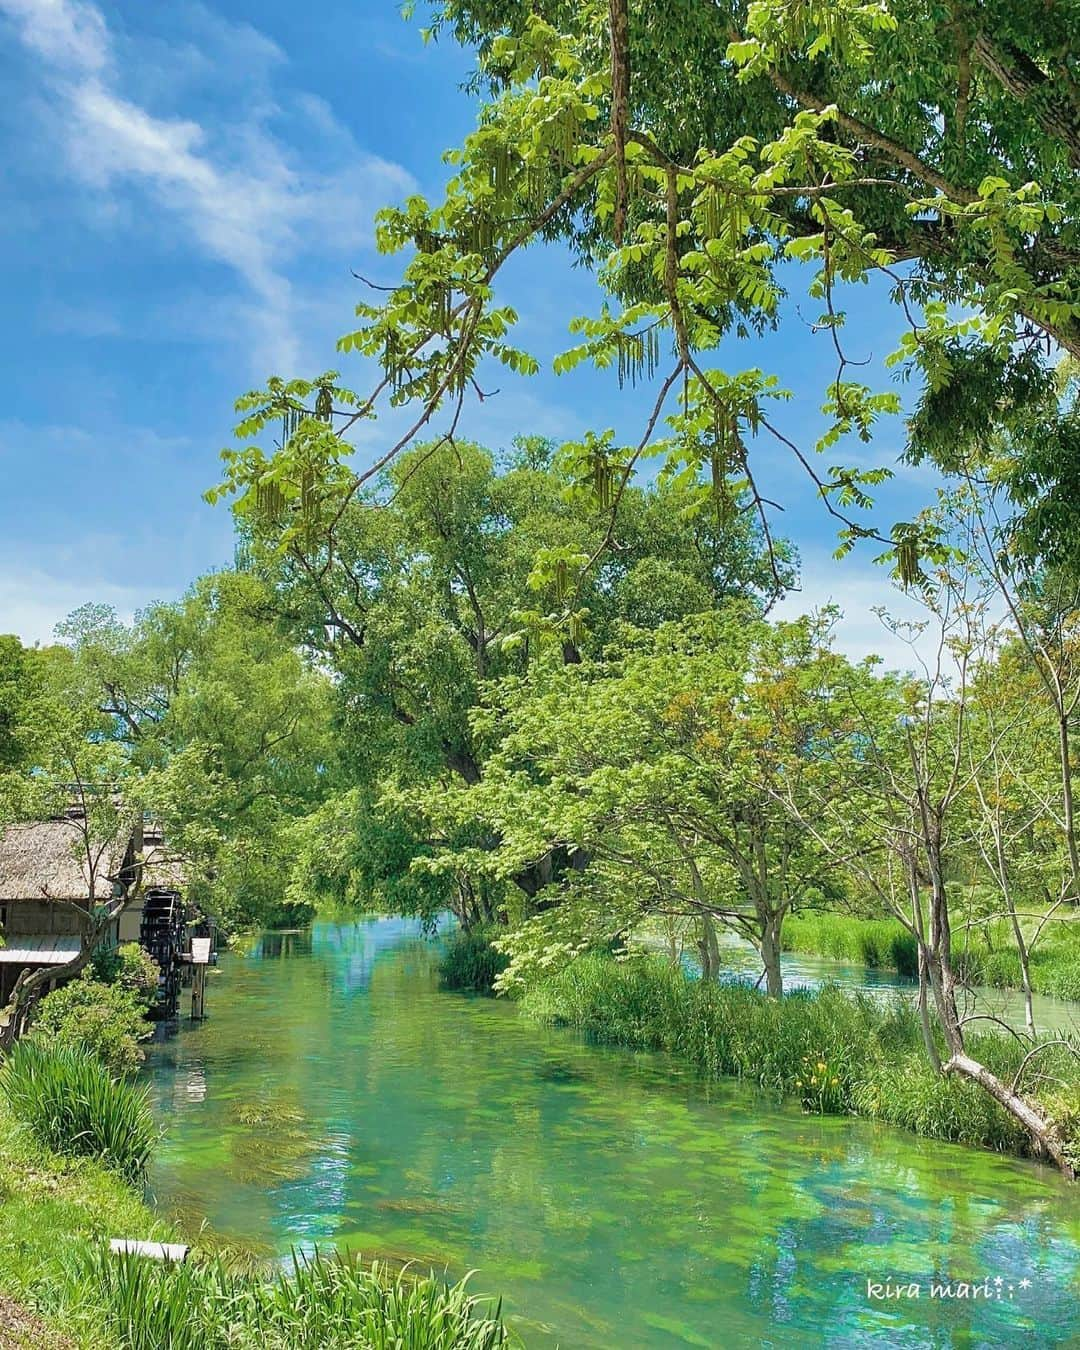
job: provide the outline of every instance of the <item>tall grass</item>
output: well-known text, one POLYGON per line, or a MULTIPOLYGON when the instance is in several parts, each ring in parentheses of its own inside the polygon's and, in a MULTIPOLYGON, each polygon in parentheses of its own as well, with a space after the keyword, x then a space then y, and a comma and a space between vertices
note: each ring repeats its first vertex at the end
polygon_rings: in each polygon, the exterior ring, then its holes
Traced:
MULTIPOLYGON (((783 928, 784 949, 882 969, 893 969, 913 979, 917 974, 917 953, 914 939, 896 919, 862 919, 838 913, 808 913, 788 917, 783 928)), ((1013 989, 1022 988, 1020 964, 1007 924, 1002 921, 976 927, 954 935, 953 955, 957 970, 968 983, 1013 989)), ((1063 929, 1047 932, 1031 954, 1030 971, 1033 991, 1060 998, 1080 1000, 1080 935, 1063 929)))
POLYGON ((913 977, 917 976, 917 950, 914 938, 894 919, 867 920, 834 913, 793 915, 784 922, 783 943, 786 950, 815 954, 876 969, 894 969, 904 976, 913 977))
POLYGON ((508 966, 508 958, 492 946, 492 939, 499 934, 495 925, 479 925, 466 929, 457 929, 451 934, 439 966, 440 983, 444 989, 487 994, 493 993, 495 979, 508 966))
POLYGON ((0 1068, 0 1089, 15 1117, 28 1127, 41 1146, 60 1155, 93 1157, 115 1170, 127 1181, 138 1181, 145 1173, 158 1134, 147 1101, 148 1090, 112 1077, 97 1056, 67 1045, 48 1046, 30 1039, 16 1043, 0 1068))
POLYGON ((292 1270, 268 1280, 257 1273, 229 1267, 222 1260, 165 1267, 133 1256, 114 1257, 100 1248, 88 1248, 72 1259, 65 1301, 65 1318, 97 1332, 122 1350, 279 1350, 471 1350, 494 1350, 509 1344, 499 1311, 468 1292, 467 1283, 450 1284, 346 1257, 295 1257, 292 1270))
MULTIPOLYGON (((853 995, 834 988, 794 992, 776 1001, 746 986, 707 983, 688 977, 655 956, 624 962, 586 955, 527 992, 522 999, 523 1012, 542 1021, 576 1027, 597 1039, 636 1048, 663 1050, 685 1059, 711 1076, 734 1076, 777 1094, 795 1096, 806 1110, 826 1114, 860 1114, 913 1130, 923 1135, 1008 1152, 1026 1152, 1029 1143, 1022 1129, 975 1084, 935 1073, 926 1060, 916 1013, 907 1003, 886 1008, 867 995, 853 995)), ((1025 1050, 1011 1038, 993 1033, 968 1039, 970 1052, 1010 1081, 1025 1050)), ((1080 1089, 1080 1068, 1067 1049, 1052 1048, 1039 1058, 1044 1072, 1080 1089)))

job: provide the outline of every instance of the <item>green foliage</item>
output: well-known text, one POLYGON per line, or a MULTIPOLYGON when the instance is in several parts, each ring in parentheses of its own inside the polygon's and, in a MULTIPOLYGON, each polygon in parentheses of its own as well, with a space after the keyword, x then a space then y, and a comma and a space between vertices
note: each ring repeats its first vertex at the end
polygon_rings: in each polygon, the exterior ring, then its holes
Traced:
POLYGON ((160 974, 159 967, 150 954, 137 942, 123 943, 116 948, 106 947, 99 948, 92 957, 88 968, 94 979, 104 984, 116 984, 121 989, 131 994, 138 1005, 145 1010, 150 1008, 156 999, 160 974))
MULTIPOLYGON (((577 1028, 598 1039, 637 1048, 666 1050, 714 1076, 737 1076, 763 1089, 799 1099, 809 1111, 869 1116, 932 1137, 1014 1153, 1029 1149, 1025 1132, 974 1084, 934 1073, 926 1061, 916 1014, 909 1005, 886 1009, 867 996, 852 996, 834 988, 791 993, 780 1000, 770 999, 742 984, 717 984, 694 980, 652 956, 621 962, 598 956, 585 956, 530 988, 522 999, 523 1012, 538 1019, 577 1028)), ((1066 1127, 1072 1108, 1060 1097, 1062 1081, 1072 1093, 1080 1081, 1076 1063, 1067 1050, 1052 1046, 1040 1055, 1042 1079, 1034 1085, 1066 1127)), ((1026 1048, 1004 1036, 970 1037, 969 1051, 1009 1081, 1019 1068, 1026 1048)))
MULTIPOLYGON (((148 1209, 142 1197, 114 1171, 91 1158, 62 1156, 48 1151, 11 1114, 6 1100, 0 1092, 0 1261, 0 1288, 38 1310, 48 1310, 50 1320, 71 1334, 71 1322, 56 1310, 57 1294, 66 1284, 73 1250, 87 1242, 100 1243, 121 1234, 135 1239, 175 1240, 176 1236, 163 1221, 148 1209)), ((100 1338, 90 1337, 89 1345, 101 1346, 100 1338)))
MULTIPOLYGON (((338 351, 376 369, 367 393, 355 393, 331 370, 310 379, 276 377, 237 400, 242 440, 281 429, 279 448, 226 450, 224 479, 208 496, 234 495, 244 528, 266 528, 281 555, 325 548, 353 497, 375 474, 350 471, 350 429, 408 404, 411 427, 382 462, 409 453, 414 437, 437 427, 451 449, 466 399, 483 397, 483 373, 499 364, 518 376, 535 374, 540 363, 514 339, 520 316, 500 300, 500 273, 514 255, 539 239, 568 239, 598 281, 592 313, 568 317, 577 342, 553 359, 557 375, 584 363, 656 392, 643 431, 622 445, 596 427, 571 449, 574 488, 613 524, 635 465, 651 453, 662 477, 681 481, 699 511, 729 521, 741 493, 766 515, 750 442, 771 436, 839 519, 841 553, 862 537, 887 538, 897 573, 909 585, 935 544, 902 522, 883 537, 859 513, 889 469, 854 461, 817 470, 813 456, 842 442, 871 440, 876 419, 899 411, 896 393, 847 378, 861 359, 844 348, 845 290, 885 277, 902 338, 890 361, 937 392, 964 387, 963 361, 999 367, 1025 355, 1045 369, 1047 348, 1080 352, 1076 96, 1065 58, 1076 35, 1069 5, 1042 19, 998 3, 966 13, 913 3, 808 3, 636 4, 622 25, 604 0, 526 5, 517 0, 440 0, 429 32, 450 32, 478 55, 474 86, 486 94, 475 130, 445 156, 453 174, 437 199, 414 194, 379 213, 375 240, 384 255, 405 255, 398 277, 356 308, 358 324, 340 338, 338 351), (752 367, 733 373, 710 362, 729 334, 745 339, 788 320, 780 300, 794 283, 814 306, 813 330, 831 353, 819 400, 825 426, 813 443, 796 444, 769 420, 778 378, 752 367)), ((1068 547, 1076 435, 1055 425, 1054 448, 1017 444, 1002 477, 1062 554, 1068 547)), ((539 541, 567 583, 556 607, 537 615, 572 640, 587 624, 578 593, 606 559, 618 557, 613 528, 594 551, 570 549, 558 538, 539 541)), ((969 385, 984 428, 1010 423, 999 370, 969 385)))
POLYGON ((114 1078, 96 1055, 70 1045, 48 1046, 29 1038, 16 1043, 0 1067, 0 1091, 15 1117, 27 1126, 41 1146, 61 1155, 94 1157, 128 1180, 137 1181, 144 1176, 158 1133, 149 1108, 147 1090, 114 1078))
POLYGON ((786 950, 815 954, 876 969, 892 969, 909 978, 917 977, 918 960, 915 938, 895 919, 862 919, 849 915, 821 913, 792 915, 786 922, 783 935, 783 945, 786 950))
POLYGON ((467 929, 457 928, 449 937, 439 965, 440 982, 444 989, 493 995, 497 977, 504 971, 510 959, 492 945, 500 930, 495 926, 479 925, 467 929))
POLYGON ((229 1267, 220 1260, 168 1266, 129 1256, 118 1259, 100 1247, 81 1250, 71 1264, 67 1287, 62 1294, 66 1318, 96 1331, 123 1350, 256 1350, 331 1350, 360 1347, 366 1350, 494 1350, 509 1343, 497 1308, 470 1294, 464 1282, 449 1286, 433 1276, 424 1279, 407 1270, 396 1274, 377 1262, 367 1265, 356 1259, 316 1255, 295 1258, 292 1271, 270 1279, 229 1267))
MULTIPOLYGON (((152 1028, 145 1018, 147 1003, 142 992, 127 986, 118 979, 112 984, 101 983, 85 973, 42 998, 35 1012, 32 1035, 39 1044, 85 1051, 95 1056, 114 1076, 134 1072, 145 1057, 138 1043, 152 1035, 152 1028)), ((128 958, 127 969, 136 971, 135 978, 142 980, 145 974, 143 963, 133 964, 128 958)), ((153 989, 157 990, 155 973, 153 989)))
POLYGON ((68 646, 56 650, 56 667, 70 696, 97 710, 93 733, 122 772, 129 798, 136 796, 166 830, 168 855, 184 858, 188 900, 219 917, 225 927, 309 919, 311 906, 281 908, 290 865, 288 834, 294 820, 318 804, 330 786, 334 761, 329 680, 306 663, 293 642, 276 628, 271 589, 256 574, 222 573, 201 579, 178 603, 153 605, 127 626, 106 606, 87 606, 75 612, 58 630, 68 646))

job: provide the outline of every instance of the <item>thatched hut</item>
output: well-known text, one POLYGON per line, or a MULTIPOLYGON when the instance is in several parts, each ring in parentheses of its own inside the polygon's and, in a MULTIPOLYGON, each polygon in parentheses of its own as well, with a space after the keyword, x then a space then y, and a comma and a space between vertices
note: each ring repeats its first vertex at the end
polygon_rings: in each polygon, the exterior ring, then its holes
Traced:
MULTIPOLYGON (((5 1005, 22 969, 65 965, 77 954, 93 908, 120 899, 137 879, 142 842, 136 825, 124 830, 113 843, 95 848, 93 870, 88 863, 82 812, 76 807, 64 815, 47 820, 9 825, 0 835, 0 968, 0 1008, 5 1005)), ((121 916, 115 920, 108 938, 115 942, 121 940, 121 916)))

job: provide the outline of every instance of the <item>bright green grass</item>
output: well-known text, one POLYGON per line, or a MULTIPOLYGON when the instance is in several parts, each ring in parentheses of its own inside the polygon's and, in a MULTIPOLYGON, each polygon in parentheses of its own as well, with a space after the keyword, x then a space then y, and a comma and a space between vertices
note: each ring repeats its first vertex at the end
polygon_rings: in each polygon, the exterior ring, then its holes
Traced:
MULTIPOLYGON (((149 1210, 138 1194, 101 1163, 87 1158, 62 1158, 44 1151, 27 1128, 17 1123, 5 1101, 0 1100, 0 1289, 48 1316, 48 1310, 67 1281, 69 1262, 87 1242, 102 1243, 113 1237, 170 1241, 175 1235, 149 1210)), ((108 1347, 109 1341, 89 1335, 78 1343, 94 1347, 108 1347)))
POLYGON ((169 1267, 130 1257, 117 1259, 98 1249, 88 1251, 72 1265, 63 1303, 66 1324, 79 1326, 129 1350, 322 1350, 493 1350, 509 1345, 498 1310, 471 1296, 464 1283, 452 1284, 338 1256, 295 1258, 292 1271, 268 1278, 229 1266, 220 1259, 169 1267))
POLYGON ((93 1054, 74 1045, 42 1043, 32 1038, 18 1042, 0 1067, 0 1093, 17 1119, 28 1127, 42 1146, 59 1155, 94 1157, 119 1172, 127 1181, 138 1182, 145 1174, 158 1133, 147 1099, 147 1091, 126 1079, 114 1078, 105 1064, 93 1054))
MULTIPOLYGON (((809 913, 788 917, 783 930, 784 949, 877 968, 894 970, 913 978, 917 972, 915 942, 909 933, 895 919, 862 919, 838 913, 809 913)), ((989 939, 983 928, 973 928, 954 938, 954 960, 968 982, 1010 989, 1021 988, 1020 964, 1003 921, 990 925, 989 939)), ((1080 931, 1069 931, 1060 925, 1042 937, 1031 956, 1030 968, 1033 992, 1065 999, 1080 1000, 1080 931)))
MULTIPOLYGON (((1012 1153, 1026 1153, 1029 1143, 1021 1128, 972 1082, 936 1074, 925 1059, 916 1013, 906 1005, 884 1009, 869 996, 848 994, 835 988, 794 992, 777 1001, 743 985, 706 984, 650 955, 621 963, 601 956, 584 956, 526 993, 522 1001, 523 1011, 541 1021, 578 1028, 600 1040, 635 1048, 664 1050, 685 1059, 712 1076, 734 1076, 778 1094, 796 1096, 807 1110, 825 1114, 859 1114, 906 1128, 927 1136, 1012 1153)), ((1064 1047, 1051 1047, 1040 1059, 1041 1072, 1056 1084, 1046 1096, 1045 1108, 1080 1145, 1080 1066, 1064 1047)), ((968 1038, 969 1053, 1009 1080, 1018 1067, 1025 1048, 1011 1038, 991 1033, 968 1038)))

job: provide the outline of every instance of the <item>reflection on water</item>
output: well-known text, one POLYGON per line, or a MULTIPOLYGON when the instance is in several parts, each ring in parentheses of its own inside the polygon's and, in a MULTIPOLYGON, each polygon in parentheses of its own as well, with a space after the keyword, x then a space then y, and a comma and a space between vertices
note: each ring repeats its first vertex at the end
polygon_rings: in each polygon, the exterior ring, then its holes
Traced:
POLYGON ((432 947, 407 920, 376 919, 352 924, 319 924, 308 934, 270 934, 247 956, 225 956, 208 989, 209 1020, 153 1047, 148 1065, 158 1110, 169 1129, 152 1178, 159 1200, 194 1226, 204 1217, 221 1240, 285 1253, 293 1245, 337 1242, 379 1257, 415 1259, 456 1276, 475 1267, 475 1288, 500 1293, 530 1347, 972 1346, 1080 1344, 1080 1203, 1055 1174, 1014 1161, 917 1139, 861 1122, 806 1117, 730 1083, 707 1084, 666 1058, 604 1049, 523 1022, 506 1003, 438 993, 432 947), (989 1276, 991 1299, 929 1298, 930 1280, 981 1281, 989 1276), (920 1285, 919 1298, 868 1300, 867 1280, 920 1285))
MULTIPOLYGON (((837 984, 844 988, 868 993, 883 1001, 895 998, 915 1000, 917 982, 893 972, 801 953, 785 953, 780 957, 785 989, 816 988, 829 983, 837 984)), ((977 986, 958 989, 958 1000, 962 1015, 977 1014, 994 1018, 1020 1030, 1026 1027, 1023 995, 1018 991, 977 986)), ((1032 1001, 1035 1023, 1040 1034, 1080 1036, 1080 1004, 1035 993, 1032 1001)), ((728 933, 721 940, 723 967, 728 976, 756 981, 762 972, 760 957, 750 943, 728 933)), ((691 955, 684 960, 688 968, 698 969, 691 955)), ((984 1022, 981 1027, 986 1030, 991 1024, 984 1022)))

